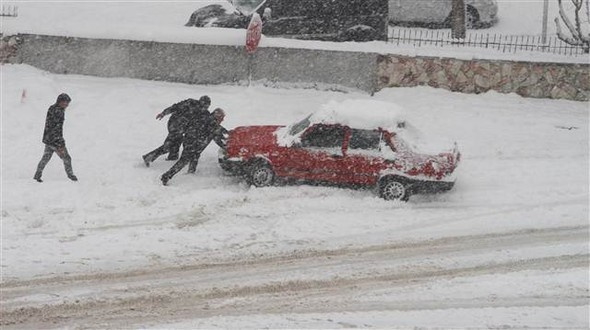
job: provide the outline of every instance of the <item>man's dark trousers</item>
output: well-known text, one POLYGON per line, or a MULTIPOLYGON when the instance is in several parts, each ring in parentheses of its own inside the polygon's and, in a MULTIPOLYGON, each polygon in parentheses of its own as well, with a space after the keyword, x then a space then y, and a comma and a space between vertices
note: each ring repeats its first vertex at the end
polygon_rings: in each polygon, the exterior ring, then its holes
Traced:
POLYGON ((58 154, 58 156, 62 159, 66 173, 70 177, 74 176, 72 167, 71 158, 65 145, 62 148, 64 152, 60 155, 57 147, 46 144, 42 158, 39 163, 37 169, 35 176, 40 178, 43 171, 45 167, 51 159, 54 152, 58 154))

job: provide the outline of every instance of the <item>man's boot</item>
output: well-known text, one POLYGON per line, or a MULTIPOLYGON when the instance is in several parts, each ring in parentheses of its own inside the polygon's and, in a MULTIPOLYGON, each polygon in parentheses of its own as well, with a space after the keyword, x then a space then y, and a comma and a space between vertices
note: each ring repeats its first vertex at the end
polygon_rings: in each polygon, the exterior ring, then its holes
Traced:
POLYGON ((144 163, 146 167, 149 167, 150 165, 151 160, 149 156, 147 154, 142 156, 144 163))
POLYGON ((190 174, 194 174, 196 171, 196 167, 197 169, 198 162, 190 162, 189 164, 188 173, 190 174))
POLYGON ((38 172, 36 174, 35 172, 34 179, 35 180, 38 182, 41 183, 44 181, 41 178, 42 174, 38 172))
POLYGON ((167 186, 168 184, 168 182, 170 179, 168 176, 164 175, 161 176, 161 181, 164 186, 167 186))

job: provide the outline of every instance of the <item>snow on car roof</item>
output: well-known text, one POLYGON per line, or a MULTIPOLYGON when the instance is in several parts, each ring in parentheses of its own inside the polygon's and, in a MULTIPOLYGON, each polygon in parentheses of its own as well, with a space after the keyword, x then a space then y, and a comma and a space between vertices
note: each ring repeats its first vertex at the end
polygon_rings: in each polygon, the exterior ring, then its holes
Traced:
POLYGON ((301 135, 308 126, 315 124, 338 124, 357 129, 361 129, 374 130, 380 128, 385 129, 392 132, 397 131, 401 128, 407 129, 403 113, 405 112, 403 108, 393 103, 373 100, 357 99, 350 99, 339 102, 333 100, 321 106, 319 110, 313 113, 308 117, 302 121, 286 127, 279 128, 275 133, 278 145, 291 146, 293 143, 300 142, 301 135), (295 133, 292 131, 295 127, 295 133))
POLYGON ((316 124, 340 124, 356 129, 374 130, 380 128, 394 132, 416 151, 434 154, 447 149, 452 146, 451 142, 439 137, 427 138, 421 130, 406 121, 404 108, 394 103, 373 100, 359 99, 349 99, 341 102, 331 101, 321 106, 319 110, 313 113, 305 119, 286 127, 278 128, 275 134, 279 145, 288 147, 300 142, 301 136, 307 127, 316 124))
POLYGON ((398 105, 393 103, 374 100, 350 99, 341 102, 331 101, 321 106, 320 110, 312 114, 309 119, 311 123, 335 124, 339 124, 358 129, 367 129, 371 130, 381 128, 394 131, 398 128, 399 124, 405 122, 404 109, 398 105))

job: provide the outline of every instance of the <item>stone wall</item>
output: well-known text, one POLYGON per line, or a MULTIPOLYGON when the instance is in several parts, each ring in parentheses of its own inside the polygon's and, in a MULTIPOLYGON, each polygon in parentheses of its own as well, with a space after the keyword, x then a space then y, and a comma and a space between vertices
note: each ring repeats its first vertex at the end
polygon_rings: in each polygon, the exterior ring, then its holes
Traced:
POLYGON ((108 77, 121 77, 198 84, 239 84, 250 80, 263 82, 276 86, 291 86, 341 90, 356 89, 372 93, 387 87, 408 87, 424 85, 467 93, 480 93, 493 90, 503 93, 516 93, 525 97, 561 98, 588 102, 590 95, 590 76, 588 64, 570 64, 475 60, 465 60, 429 57, 412 57, 371 53, 282 48, 260 48, 253 57, 249 57, 242 46, 227 46, 79 38, 36 35, 20 35, 0 44, 5 51, 0 53, 13 55, 17 46, 17 54, 8 61, 15 63, 25 63, 50 72, 89 75, 108 77))
POLYGON ((409 87, 424 85, 466 93, 480 93, 492 90, 504 93, 516 93, 525 97, 548 98, 561 98, 582 101, 588 101, 590 96, 590 66, 586 64, 539 63, 483 60, 467 60, 427 57, 408 57, 393 55, 380 55, 378 59, 378 89, 390 87, 409 87))
POLYGON ((121 77, 198 84, 216 84, 238 82, 246 76, 248 70, 244 64, 245 57, 240 47, 168 43, 125 40, 95 39, 32 35, 19 35, 23 41, 15 58, 15 62, 28 64, 46 71, 62 74, 79 74, 106 77, 121 77))
POLYGON ((249 57, 242 46, 205 45, 124 40, 93 39, 35 35, 18 35, 23 41, 13 62, 28 64, 47 71, 57 73, 81 74, 108 77, 122 77, 199 84, 243 83, 249 81, 262 81, 275 85, 309 87, 315 87, 319 85, 341 89, 358 89, 372 93, 376 87, 377 54, 300 49, 260 48, 253 57, 249 57))
POLYGON ((284 48, 260 48, 254 57, 253 80, 266 80, 273 83, 289 83, 301 86, 316 87, 320 86, 340 90, 344 87, 351 89, 357 89, 371 93, 376 90, 377 53, 345 52, 284 48))
POLYGON ((4 37, 1 33, 0 36, 0 64, 9 63, 10 59, 16 56, 18 49, 19 45, 21 42, 20 38, 13 36, 8 36, 4 37))

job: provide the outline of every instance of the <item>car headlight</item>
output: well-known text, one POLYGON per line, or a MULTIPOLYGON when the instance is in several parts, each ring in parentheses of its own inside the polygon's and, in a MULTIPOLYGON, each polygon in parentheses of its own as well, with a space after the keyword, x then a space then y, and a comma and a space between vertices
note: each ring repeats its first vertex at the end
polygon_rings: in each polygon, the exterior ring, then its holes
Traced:
POLYGON ((439 172, 441 168, 440 162, 439 164, 437 161, 431 161, 431 165, 433 169, 435 172, 439 172))

